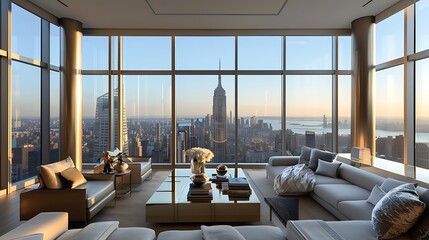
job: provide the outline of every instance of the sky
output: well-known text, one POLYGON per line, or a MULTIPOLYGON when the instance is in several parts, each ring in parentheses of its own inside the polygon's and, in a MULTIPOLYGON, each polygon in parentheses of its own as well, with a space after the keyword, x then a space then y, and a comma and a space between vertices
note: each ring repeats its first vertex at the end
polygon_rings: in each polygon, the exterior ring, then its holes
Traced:
MULTIPOLYGON (((220 58, 222 62, 222 70, 234 70, 235 58, 235 46, 234 37, 176 37, 176 70, 218 70, 220 58)), ((171 76, 123 76, 126 91, 127 113, 128 117, 151 116, 171 116, 171 76)), ((286 98, 287 116, 330 116, 332 99, 331 88, 332 76, 287 76, 286 83, 287 94, 286 98)), ((279 116, 281 104, 281 76, 244 75, 238 77, 239 105, 239 116, 279 116)), ((123 37, 123 70, 171 70, 171 37, 134 37, 123 37)), ((324 36, 309 37, 290 36, 286 37, 286 69, 291 70, 332 70, 332 37, 324 36)), ((176 104, 178 116, 204 116, 212 111, 213 92, 217 84, 217 75, 200 75, 196 76, 176 75, 176 104)), ((262 37, 240 36, 238 42, 238 70, 282 70, 282 38, 278 36, 266 36, 262 37)), ((13 61, 12 67, 13 75, 13 113, 22 116, 40 116, 40 107, 31 107, 28 103, 40 103, 40 69, 13 61)), ((40 59, 40 19, 12 3, 12 51, 28 58, 40 59)), ((376 74, 376 109, 378 116, 393 117, 403 116, 403 97, 401 81, 403 74, 402 66, 381 71, 376 74)), ((403 54, 403 10, 376 25, 376 63, 392 60, 403 54)), ((83 37, 83 70, 108 70, 108 37, 83 37)), ((107 76, 83 76, 83 116, 94 116, 96 99, 107 91, 107 76)), ((429 117, 429 100, 423 96, 429 87, 427 83, 429 65, 429 61, 425 60, 416 63, 416 96, 417 100, 416 111, 421 117, 429 117)), ((416 24, 417 33, 416 44, 417 50, 429 49, 429 30, 425 24, 429 16, 429 0, 417 1, 416 24)), ((339 99, 339 116, 346 116, 350 114, 350 76, 340 76, 339 99)), ((350 37, 339 37, 339 70, 350 70, 351 54, 350 37)), ((222 84, 227 93, 227 111, 234 111, 234 76, 222 75, 222 84)), ((51 24, 51 64, 59 65, 59 29, 51 24)), ((53 116, 57 115, 59 96, 52 93, 51 112, 53 116)), ((117 47, 117 37, 113 44, 117 47)), ((60 86, 52 86, 53 91, 60 86)), ((116 47, 113 55, 117 56, 116 47)), ((114 70, 117 65, 114 60, 114 70)))

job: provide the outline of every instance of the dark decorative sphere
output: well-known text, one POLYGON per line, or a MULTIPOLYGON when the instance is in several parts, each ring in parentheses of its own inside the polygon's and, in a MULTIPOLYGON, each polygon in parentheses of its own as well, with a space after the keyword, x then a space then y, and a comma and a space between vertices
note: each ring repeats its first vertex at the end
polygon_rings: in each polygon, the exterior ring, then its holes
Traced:
POLYGON ((226 174, 228 170, 228 167, 226 165, 222 164, 221 164, 216 167, 216 171, 218 175, 222 176, 226 174))

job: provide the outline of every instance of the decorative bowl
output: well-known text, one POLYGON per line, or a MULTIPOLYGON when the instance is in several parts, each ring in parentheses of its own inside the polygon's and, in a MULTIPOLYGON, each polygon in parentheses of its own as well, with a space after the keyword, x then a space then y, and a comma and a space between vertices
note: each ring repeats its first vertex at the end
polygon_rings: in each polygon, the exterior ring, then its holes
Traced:
POLYGON ((209 182, 209 178, 206 174, 202 173, 203 174, 194 174, 194 175, 190 177, 191 181, 196 184, 203 184, 207 182, 208 180, 209 182))
POLYGON ((222 164, 221 164, 216 167, 216 171, 219 176, 222 176, 226 174, 228 170, 228 167, 226 165, 222 164))

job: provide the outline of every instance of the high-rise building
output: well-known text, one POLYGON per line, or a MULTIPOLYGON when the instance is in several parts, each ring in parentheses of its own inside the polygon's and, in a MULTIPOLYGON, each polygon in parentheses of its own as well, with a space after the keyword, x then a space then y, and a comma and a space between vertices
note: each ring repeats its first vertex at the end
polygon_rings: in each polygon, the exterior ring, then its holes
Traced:
MULTIPOLYGON (((213 105, 212 128, 212 133, 213 131, 212 140, 214 156, 214 160, 212 161, 219 162, 225 162, 226 160, 227 140, 227 136, 226 131, 227 133, 226 100, 226 92, 222 85, 221 80, 221 76, 219 73, 218 78, 218 85, 214 91, 213 100, 213 105)), ((219 64, 219 72, 220 70, 220 62, 219 64)))
POLYGON ((315 148, 315 132, 313 131, 305 131, 305 142, 306 146, 313 148, 315 148))
MULTIPOLYGON (((96 112, 94 128, 94 152, 92 161, 94 162, 101 156, 104 151, 111 150, 109 146, 109 100, 108 93, 105 93, 97 98, 96 105, 96 112)), ((128 133, 126 111, 125 96, 124 98, 122 111, 122 120, 123 138, 122 151, 128 155, 128 133)), ((114 120, 118 119, 118 90, 116 87, 113 94, 113 101, 114 109, 113 118, 114 120)), ((114 131, 114 148, 117 147, 119 148, 117 129, 116 127, 113 127, 114 131)))

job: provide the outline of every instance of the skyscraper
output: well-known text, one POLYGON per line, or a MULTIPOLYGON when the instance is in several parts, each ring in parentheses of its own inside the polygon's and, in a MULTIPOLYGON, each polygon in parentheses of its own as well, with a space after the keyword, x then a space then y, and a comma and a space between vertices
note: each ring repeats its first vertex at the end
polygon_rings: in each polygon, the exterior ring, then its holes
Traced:
MULTIPOLYGON (((93 160, 94 162, 101 156, 104 151, 111 150, 109 146, 109 115, 108 108, 109 102, 108 93, 105 93, 97 98, 96 105, 96 112, 94 128, 94 151, 93 160)), ((123 134, 123 138, 124 142, 122 146, 122 151, 128 155, 128 133, 126 112, 125 103, 125 99, 124 97, 123 105, 122 124, 123 134)), ((115 125, 118 118, 118 88, 114 89, 113 97, 114 111, 113 115, 114 123, 115 125)), ((114 146, 119 148, 117 128, 113 126, 114 132, 114 146)))
MULTIPOLYGON (((213 100, 213 105, 212 128, 212 133, 213 131, 212 140, 214 156, 214 160, 212 161, 219 162, 226 162, 227 137, 226 130, 227 132, 226 99, 226 92, 222 86, 220 72, 218 78, 218 85, 214 91, 213 100)), ((219 72, 221 68, 219 61, 219 72)))

